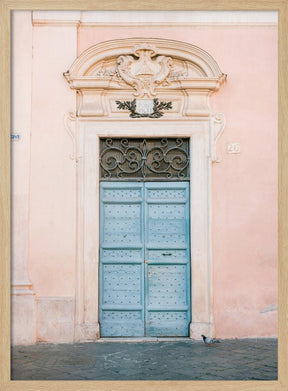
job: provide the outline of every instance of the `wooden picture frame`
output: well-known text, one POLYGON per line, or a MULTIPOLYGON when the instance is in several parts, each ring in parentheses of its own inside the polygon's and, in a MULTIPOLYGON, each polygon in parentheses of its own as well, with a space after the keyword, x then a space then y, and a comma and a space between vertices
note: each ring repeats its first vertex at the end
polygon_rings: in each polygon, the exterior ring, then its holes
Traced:
POLYGON ((0 360, 1 364, 0 377, 0 390, 15 390, 86 390, 112 391, 129 390, 182 390, 250 390, 288 390, 288 353, 287 306, 288 300, 287 287, 288 265, 287 261, 288 225, 288 175, 287 171, 288 163, 288 64, 288 0, 256 0, 246 1, 224 0, 215 1, 211 0, 180 0, 176 2, 172 0, 160 0, 156 3, 150 0, 144 1, 132 0, 128 2, 123 0, 107 0, 103 2, 96 0, 1 0, 1 31, 0 35, 1 53, 1 119, 0 152, 0 233, 1 240, 0 249, 1 258, 0 281, 0 360), (278 176, 279 180, 279 237, 278 241, 279 247, 279 280, 278 284, 279 304, 278 381, 144 381, 35 381, 10 381, 10 374, 10 83, 9 79, 10 71, 10 12, 14 10, 154 10, 238 10, 278 10, 279 56, 279 84, 278 88, 279 106, 279 150, 278 176))

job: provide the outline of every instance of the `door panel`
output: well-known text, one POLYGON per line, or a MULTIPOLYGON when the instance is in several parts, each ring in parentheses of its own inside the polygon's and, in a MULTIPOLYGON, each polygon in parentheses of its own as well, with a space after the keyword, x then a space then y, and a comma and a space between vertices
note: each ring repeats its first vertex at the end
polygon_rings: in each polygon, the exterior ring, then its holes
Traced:
POLYGON ((187 336, 190 317, 190 277, 189 254, 189 183, 162 182, 140 183, 102 182, 100 186, 100 304, 100 313, 99 317, 102 336, 187 336))
POLYGON ((190 274, 189 251, 189 183, 168 182, 162 183, 145 183, 145 257, 145 272, 145 293, 146 297, 145 316, 145 332, 147 336, 188 336, 190 315, 190 274))
POLYGON ((100 190, 100 287, 99 295, 100 303, 99 319, 101 336, 144 336, 144 302, 143 298, 144 284, 144 278, 143 261, 144 255, 143 232, 143 183, 109 183, 101 183, 100 190))

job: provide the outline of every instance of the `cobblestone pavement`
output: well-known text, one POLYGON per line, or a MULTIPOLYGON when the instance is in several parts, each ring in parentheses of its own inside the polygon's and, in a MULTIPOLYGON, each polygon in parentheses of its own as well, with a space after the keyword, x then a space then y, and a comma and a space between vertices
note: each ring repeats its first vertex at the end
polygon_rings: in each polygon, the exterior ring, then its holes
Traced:
POLYGON ((18 346, 12 349, 12 369, 11 380, 17 380, 277 380, 277 339, 269 339, 224 340, 219 344, 209 347, 198 341, 182 339, 177 341, 113 342, 82 343, 74 344, 40 344, 28 347, 18 346))

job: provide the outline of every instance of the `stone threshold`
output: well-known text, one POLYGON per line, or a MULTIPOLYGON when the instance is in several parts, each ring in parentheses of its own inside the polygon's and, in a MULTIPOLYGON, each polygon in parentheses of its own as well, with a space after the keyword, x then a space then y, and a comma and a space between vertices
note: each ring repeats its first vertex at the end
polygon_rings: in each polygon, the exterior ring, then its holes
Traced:
POLYGON ((188 337, 112 337, 106 338, 101 338, 95 341, 95 342, 99 343, 116 342, 157 342, 159 341, 164 342, 169 341, 173 342, 184 341, 193 341, 188 337))

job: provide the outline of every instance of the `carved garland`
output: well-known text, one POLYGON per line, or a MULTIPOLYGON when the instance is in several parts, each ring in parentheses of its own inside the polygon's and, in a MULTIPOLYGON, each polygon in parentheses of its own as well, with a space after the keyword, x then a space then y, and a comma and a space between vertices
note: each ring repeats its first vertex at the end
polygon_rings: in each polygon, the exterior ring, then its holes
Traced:
POLYGON ((167 110, 172 109, 172 102, 159 102, 158 98, 154 98, 153 101, 153 109, 152 113, 140 113, 137 111, 136 98, 132 101, 126 101, 122 102, 120 101, 116 101, 117 107, 122 110, 126 110, 127 108, 130 112, 130 115, 128 115, 132 118, 139 118, 143 117, 148 118, 158 118, 162 117, 164 113, 163 114, 162 110, 167 110))

